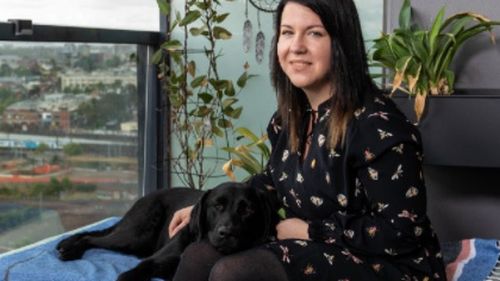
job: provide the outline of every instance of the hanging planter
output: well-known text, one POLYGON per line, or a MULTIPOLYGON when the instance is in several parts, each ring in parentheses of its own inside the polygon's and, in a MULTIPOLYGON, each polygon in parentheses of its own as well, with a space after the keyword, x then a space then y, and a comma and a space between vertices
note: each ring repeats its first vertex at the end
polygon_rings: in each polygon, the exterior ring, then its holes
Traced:
POLYGON ((454 92, 455 74, 449 67, 457 52, 468 39, 484 32, 489 32, 493 44, 495 38, 492 33, 492 28, 500 23, 489 19, 479 14, 468 12, 459 13, 444 19, 445 11, 442 7, 436 16, 430 29, 425 29, 412 23, 411 0, 405 0, 399 13, 399 26, 391 33, 383 34, 380 38, 376 39, 370 55, 374 65, 384 67, 388 72, 388 80, 392 88, 392 93, 399 90, 408 94, 412 99, 416 120, 421 121, 426 105, 427 96, 448 95, 454 92))
MULTIPOLYGON (((488 90, 484 91, 478 90, 456 90, 455 94, 449 96, 437 95, 428 97, 425 113, 425 118, 421 119, 418 126, 422 136, 423 148, 425 153, 424 164, 442 166, 479 167, 500 167, 500 149, 498 149, 500 142, 500 90, 488 90)), ((416 119, 413 107, 413 100, 409 99, 407 95, 399 93, 392 97, 398 107, 415 123, 416 119)))

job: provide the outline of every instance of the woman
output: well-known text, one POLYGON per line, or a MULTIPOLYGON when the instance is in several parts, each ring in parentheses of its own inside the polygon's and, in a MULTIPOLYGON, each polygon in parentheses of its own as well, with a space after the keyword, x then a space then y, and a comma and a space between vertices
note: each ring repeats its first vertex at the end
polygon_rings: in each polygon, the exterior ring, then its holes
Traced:
MULTIPOLYGON (((276 28, 277 37, 272 54, 272 80, 278 96, 278 109, 271 121, 268 130, 273 152, 265 172, 252 178, 251 183, 255 188, 276 188, 288 216, 277 225, 277 241, 256 249, 230 256, 222 257, 206 243, 193 244, 186 250, 174 280, 440 280, 446 280, 437 237, 433 232, 426 214, 426 198, 421 167, 421 146, 418 132, 372 82, 369 74, 357 11, 352 0, 282 0, 278 8, 276 28)), ((171 225, 171 230, 182 227, 187 221, 190 209, 186 209, 177 214, 171 225)))

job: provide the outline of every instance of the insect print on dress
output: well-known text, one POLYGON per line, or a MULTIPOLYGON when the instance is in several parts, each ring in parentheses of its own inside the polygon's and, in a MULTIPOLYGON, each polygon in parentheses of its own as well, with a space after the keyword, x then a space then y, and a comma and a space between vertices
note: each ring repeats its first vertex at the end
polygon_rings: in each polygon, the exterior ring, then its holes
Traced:
POLYGON ((403 172, 402 166, 400 163, 399 166, 398 166, 396 171, 395 172, 391 177, 391 181, 392 179, 393 181, 398 179, 402 176, 403 172))
POLYGON ((281 157, 282 162, 284 162, 288 159, 289 155, 289 151, 288 150, 284 150, 283 152, 282 159, 281 157))
POLYGON ((282 262, 290 263, 291 261, 290 262, 290 257, 289 248, 285 246, 281 245, 280 244, 280 248, 282 251, 282 262))
POLYGON ((360 119, 358 118, 366 111, 366 107, 361 107, 363 108, 359 108, 355 110, 354 115, 356 119, 360 119))
POLYGON ((339 201, 340 206, 345 207, 348 205, 348 201, 347 197, 343 194, 338 194, 337 197, 338 203, 339 201))
POLYGON ((314 268, 312 264, 308 264, 305 268, 304 270, 304 274, 307 275, 315 274, 316 272, 316 270, 314 268))
POLYGON ((344 235, 350 239, 353 239, 355 235, 355 231, 350 229, 346 229, 345 231, 344 229, 344 235))
POLYGON ((330 231, 334 231, 336 227, 334 223, 326 223, 324 224, 330 231))
POLYGON ((395 152, 402 155, 404 151, 403 148, 404 150, 404 144, 402 143, 397 146, 394 146, 392 149, 392 151, 396 151, 395 152))
POLYGON ((289 203, 288 205, 286 196, 283 196, 282 200, 283 202, 283 206, 288 207, 289 207, 289 203))
POLYGON ((322 134, 321 133, 318 137, 318 143, 319 147, 323 147, 324 144, 326 140, 326 137, 322 134))
POLYGON ((368 167, 368 170, 369 176, 372 180, 377 181, 378 179, 378 171, 370 167, 368 167))
POLYGON ((372 264, 372 267, 375 272, 380 272, 380 271, 383 267, 383 265, 376 263, 378 264, 372 264))
POLYGON ((291 189, 290 189, 289 193, 291 194, 295 201, 296 205, 300 208, 301 208, 302 200, 301 202, 300 197, 298 193, 297 194, 293 188, 291 189))
POLYGON ((301 173, 297 173, 296 181, 300 183, 303 183, 304 181, 304 179, 301 173))
POLYGON ((284 172, 282 172, 282 174, 278 181, 281 182, 285 181, 288 177, 288 175, 284 172))
POLYGON ((354 255, 347 249, 344 250, 340 252, 344 255, 345 255, 348 260, 351 259, 354 263, 359 264, 363 263, 363 261, 359 258, 354 255))
POLYGON ((329 109, 327 110, 326 111, 321 117, 320 116, 319 122, 323 122, 325 119, 329 117, 331 110, 329 109))
POLYGON ((315 169, 316 165, 316 159, 314 159, 312 160, 310 165, 311 169, 315 169))
POLYGON ((325 179, 326 183, 329 184, 331 183, 331 178, 329 172, 326 172, 325 179))
POLYGON ((382 105, 386 105, 386 103, 379 98, 377 97, 375 97, 374 102, 378 103, 382 105))
POLYGON ((282 129, 280 125, 278 125, 274 117, 271 121, 271 125, 275 134, 278 134, 281 129, 282 129))
POLYGON ((377 129, 378 132, 380 137, 380 140, 384 140, 385 139, 393 136, 393 134, 389 132, 385 131, 381 129, 377 129))
POLYGON ((416 226, 414 229, 414 233, 416 237, 420 237, 423 233, 423 231, 422 227, 416 226))
POLYGON ((323 253, 324 256, 327 260, 330 265, 334 265, 333 264, 335 257, 334 255, 330 255, 326 253, 323 253))
POLYGON ((412 140, 418 143, 418 141, 417 137, 413 134, 411 136, 412 140))
POLYGON ((419 194, 419 190, 415 187, 411 186, 407 191, 405 195, 407 197, 405 198, 410 198, 415 197, 419 194))
POLYGON ((388 254, 388 255, 395 256, 397 255, 397 253, 394 249, 390 248, 388 249, 384 249, 384 252, 388 254))
POLYGON ((389 204, 382 203, 378 202, 380 203, 377 203, 377 212, 380 213, 386 209, 388 206, 389 208, 389 204))
POLYGON ((366 148, 364 151, 364 157, 366 162, 368 162, 374 159, 375 158, 375 154, 370 151, 370 148, 366 148))
POLYGON ((324 200, 322 198, 315 196, 311 196, 310 199, 311 203, 317 207, 319 207, 323 204, 324 200))
POLYGON ((339 157, 342 156, 333 149, 330 149, 329 157, 330 159, 332 158, 339 157))
POLYGON ((302 247, 307 247, 308 245, 307 241, 301 240, 295 240, 294 243, 302 247))
POLYGON ((374 238, 376 234, 378 231, 378 230, 377 226, 369 226, 371 227, 367 227, 366 230, 369 236, 369 237, 374 238))
POLYGON ((378 112, 373 113, 367 116, 369 117, 367 118, 378 117, 386 121, 389 121, 388 114, 387 112, 378 111, 378 112))
POLYGON ((414 214, 407 210, 402 210, 402 211, 399 215, 398 213, 398 217, 402 218, 406 218, 412 220, 410 221, 415 222, 415 219, 419 217, 418 216, 417 214, 414 214))

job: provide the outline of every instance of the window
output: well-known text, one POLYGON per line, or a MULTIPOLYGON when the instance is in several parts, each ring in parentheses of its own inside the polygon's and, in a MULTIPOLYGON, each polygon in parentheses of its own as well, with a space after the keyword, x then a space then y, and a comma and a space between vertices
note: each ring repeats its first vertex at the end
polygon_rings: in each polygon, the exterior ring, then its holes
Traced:
POLYGON ((0 252, 11 250, 34 242, 111 216, 121 216, 136 199, 157 186, 157 167, 161 168, 161 151, 157 151, 156 124, 160 115, 156 111, 158 93, 154 71, 148 60, 159 40, 159 33, 106 30, 46 26, 36 30, 54 37, 37 38, 35 33, 30 43, 20 40, 5 30, 12 32, 12 24, 0 23, 0 252), (71 43, 65 36, 71 31, 71 43), (100 42, 101 38, 106 38, 107 42, 100 42))

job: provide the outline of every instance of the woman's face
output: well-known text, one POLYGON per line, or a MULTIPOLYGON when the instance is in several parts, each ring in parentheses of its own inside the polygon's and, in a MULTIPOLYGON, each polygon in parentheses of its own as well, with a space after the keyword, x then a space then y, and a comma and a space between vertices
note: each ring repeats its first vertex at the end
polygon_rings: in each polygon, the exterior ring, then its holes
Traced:
POLYGON ((304 90, 306 94, 311 93, 324 93, 331 94, 331 88, 332 82, 329 78, 331 59, 331 40, 330 36, 323 25, 319 16, 307 7, 294 2, 290 2, 285 5, 281 18, 280 31, 278 39, 277 53, 280 65, 284 72, 291 81, 293 85, 304 90))

